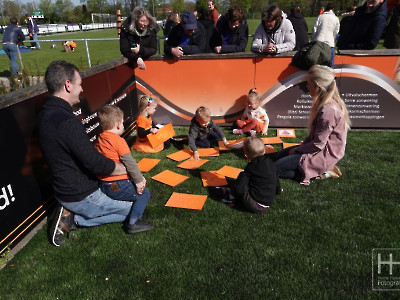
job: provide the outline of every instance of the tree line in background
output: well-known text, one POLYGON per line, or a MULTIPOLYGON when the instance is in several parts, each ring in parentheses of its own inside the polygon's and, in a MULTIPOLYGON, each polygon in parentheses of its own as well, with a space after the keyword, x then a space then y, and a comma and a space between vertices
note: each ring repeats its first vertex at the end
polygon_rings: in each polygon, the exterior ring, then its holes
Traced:
MULTIPOLYGON (((192 11, 196 9, 203 8, 208 9, 208 0, 187 1, 181 0, 80 0, 80 5, 74 5, 71 0, 42 0, 23 3, 19 0, 0 0, 1 18, 1 25, 8 25, 10 17, 15 17, 19 20, 19 24, 24 24, 25 14, 32 10, 41 9, 45 18, 37 20, 39 24, 62 23, 88 23, 92 22, 91 13, 116 15, 116 11, 120 10, 123 16, 127 16, 133 8, 140 5, 145 7, 159 20, 165 19, 166 15, 171 9, 176 12, 180 13, 186 10, 192 11)), ((235 5, 242 7, 248 18, 260 18, 261 12, 271 5, 278 5, 287 15, 292 7, 300 7, 304 17, 317 16, 321 8, 326 6, 330 2, 334 3, 336 13, 346 11, 347 7, 354 5, 360 5, 362 1, 352 0, 339 0, 333 1, 307 0, 272 1, 258 0, 217 0, 215 2, 219 13, 223 15, 230 6, 235 5)))

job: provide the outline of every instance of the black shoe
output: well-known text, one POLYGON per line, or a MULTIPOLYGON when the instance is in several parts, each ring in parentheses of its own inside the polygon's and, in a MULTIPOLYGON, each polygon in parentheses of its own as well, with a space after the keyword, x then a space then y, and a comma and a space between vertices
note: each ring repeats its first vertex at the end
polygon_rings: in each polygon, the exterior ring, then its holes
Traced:
POLYGON ((50 229, 50 235, 51 243, 56 246, 60 246, 66 242, 63 239, 64 236, 71 231, 78 229, 74 221, 74 214, 70 213, 70 214, 66 216, 62 216, 64 209, 61 205, 58 205, 55 210, 50 229))
POLYGON ((136 223, 132 225, 128 223, 125 223, 124 226, 124 230, 127 234, 131 234, 145 231, 153 229, 153 227, 154 227, 152 223, 147 223, 139 221, 136 221, 136 223))
POLYGON ((229 204, 234 202, 234 201, 229 188, 216 186, 218 187, 214 187, 214 193, 218 199, 219 200, 224 203, 229 204))

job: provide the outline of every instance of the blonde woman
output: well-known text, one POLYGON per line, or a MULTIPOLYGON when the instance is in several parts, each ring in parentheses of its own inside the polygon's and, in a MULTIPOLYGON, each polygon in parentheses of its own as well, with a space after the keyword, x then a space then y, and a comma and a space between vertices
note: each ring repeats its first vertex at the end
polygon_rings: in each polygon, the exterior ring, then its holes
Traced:
POLYGON ((120 50, 121 54, 133 62, 137 64, 140 69, 147 69, 144 60, 157 53, 157 36, 158 26, 155 19, 146 8, 138 6, 134 9, 129 17, 125 19, 121 26, 120 43, 120 50))
POLYGON ((291 147, 278 152, 276 164, 278 171, 279 177, 299 180, 301 184, 308 185, 312 178, 322 179, 332 177, 336 178, 342 175, 340 171, 336 166, 339 160, 343 158, 345 151, 347 132, 350 128, 350 121, 348 112, 346 106, 339 93, 335 79, 335 73, 333 69, 326 66, 314 65, 309 69, 307 79, 307 87, 311 96, 313 97, 313 103, 310 114, 308 128, 310 132, 309 136, 298 146, 291 147))

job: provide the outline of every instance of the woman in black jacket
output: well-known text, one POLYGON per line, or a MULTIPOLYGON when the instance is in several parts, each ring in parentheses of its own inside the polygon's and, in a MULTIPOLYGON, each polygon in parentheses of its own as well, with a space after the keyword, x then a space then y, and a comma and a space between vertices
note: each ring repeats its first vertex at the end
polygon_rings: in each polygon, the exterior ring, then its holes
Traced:
POLYGON ((210 44, 211 49, 216 53, 230 53, 241 52, 245 51, 248 39, 248 26, 244 16, 244 11, 239 7, 235 6, 228 9, 226 15, 220 17, 218 21, 215 29, 211 37, 210 44))
POLYGON ((155 19, 151 15, 147 9, 139 6, 134 9, 131 14, 122 24, 120 38, 120 53, 131 61, 136 62, 140 69, 147 69, 144 60, 155 54, 157 50, 157 36, 158 26, 155 19))
POLYGON ((294 49, 292 49, 296 51, 302 49, 305 44, 309 41, 308 36, 308 26, 304 18, 301 14, 300 9, 299 7, 295 7, 290 10, 290 13, 288 17, 288 18, 292 23, 296 36, 296 45, 294 49))

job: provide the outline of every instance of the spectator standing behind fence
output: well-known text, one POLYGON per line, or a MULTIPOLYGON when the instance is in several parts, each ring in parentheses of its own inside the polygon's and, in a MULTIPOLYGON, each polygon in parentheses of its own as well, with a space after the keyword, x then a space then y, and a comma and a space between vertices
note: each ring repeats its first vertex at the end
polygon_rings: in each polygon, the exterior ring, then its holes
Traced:
POLYGON ((213 21, 208 18, 208 13, 205 9, 201 8, 196 11, 197 12, 196 17, 199 23, 200 23, 204 26, 205 34, 205 48, 203 52, 208 53, 212 52, 212 48, 210 46, 210 40, 214 30, 214 25, 213 21))
POLYGON ((295 32, 296 38, 296 45, 294 49, 292 49, 296 51, 300 49, 309 41, 308 36, 308 27, 307 23, 304 18, 301 14, 301 11, 299 7, 295 7, 290 10, 290 13, 287 19, 291 21, 291 22, 295 32))
POLYGON ((309 135, 300 145, 287 148, 278 152, 275 164, 277 166, 279 177, 284 178, 298 180, 302 184, 307 185, 310 183, 310 179, 315 178, 323 179, 331 177, 338 177, 342 175, 340 171, 336 166, 337 162, 344 157, 345 152, 347 133, 350 127, 350 121, 348 112, 345 104, 339 93, 335 80, 335 71, 330 67, 318 65, 314 65, 309 69, 307 79, 307 87, 313 99, 313 103, 308 122, 309 135))
POLYGON ((399 49, 400 47, 400 3, 398 3, 392 10, 388 19, 388 21, 386 29, 386 33, 384 43, 383 45, 388 49, 399 49))
POLYGON ((3 39, 2 41, 3 45, 3 49, 7 55, 10 60, 11 72, 15 78, 17 76, 19 71, 19 67, 17 62, 18 52, 18 43, 24 41, 25 37, 20 27, 18 27, 18 23, 16 18, 12 17, 10 20, 10 25, 5 28, 3 35, 3 39))
MULTIPOLYGON (((29 15, 31 14, 26 14, 26 21, 28 29, 28 34, 31 40, 37 40, 37 35, 39 31, 36 21, 29 15)), ((36 49, 40 50, 40 43, 38 42, 34 42, 36 43, 32 43, 32 47, 36 47, 36 49)))
POLYGON ((164 51, 166 55, 172 56, 176 59, 180 59, 184 55, 203 53, 205 49, 205 30, 203 25, 197 21, 196 16, 191 12, 187 11, 182 13, 181 18, 181 23, 173 28, 165 41, 164 46, 164 51))
POLYGON ((291 22, 286 17, 279 7, 273 5, 262 13, 261 24, 257 28, 254 34, 251 50, 256 53, 261 53, 276 54, 293 50, 296 42, 296 36, 291 22))
POLYGON ((356 49, 371 50, 376 47, 381 37, 386 25, 387 9, 387 4, 386 0, 367 0, 363 5, 357 8, 348 27, 341 33, 336 46, 341 50, 356 49))
POLYGON ((147 9, 139 6, 134 9, 129 17, 127 17, 121 26, 120 43, 120 53, 131 61, 137 63, 139 69, 147 69, 144 60, 157 53, 157 36, 158 26, 155 18, 153 18, 147 9))
POLYGON ((334 7, 333 3, 328 3, 323 13, 317 17, 316 21, 314 22, 312 34, 312 39, 315 41, 320 41, 325 43, 329 45, 331 49, 331 58, 330 67, 334 67, 335 48, 334 50, 335 44, 335 40, 340 28, 340 23, 338 18, 334 12, 334 7))
POLYGON ((228 9, 227 13, 219 18, 217 25, 213 32, 210 42, 211 47, 215 53, 227 53, 244 52, 248 41, 248 26, 243 11, 239 6, 235 6, 228 9))
POLYGON ((179 18, 179 14, 175 12, 171 12, 167 15, 167 19, 164 26, 163 32, 165 37, 167 37, 172 28, 178 24, 179 24, 180 20, 179 18))
POLYGON ((342 17, 341 21, 340 22, 340 28, 337 38, 338 40, 343 31, 346 31, 349 26, 351 26, 350 24, 353 16, 357 7, 358 6, 352 5, 347 8, 346 12, 341 15, 342 17))
POLYGON ((215 4, 215 1, 208 1, 209 15, 209 20, 210 18, 213 22, 213 23, 215 27, 219 18, 219 14, 217 10, 217 8, 215 4))

